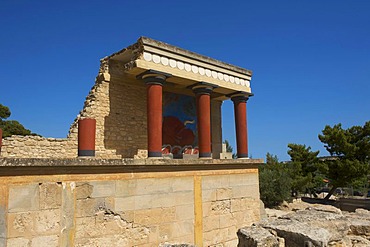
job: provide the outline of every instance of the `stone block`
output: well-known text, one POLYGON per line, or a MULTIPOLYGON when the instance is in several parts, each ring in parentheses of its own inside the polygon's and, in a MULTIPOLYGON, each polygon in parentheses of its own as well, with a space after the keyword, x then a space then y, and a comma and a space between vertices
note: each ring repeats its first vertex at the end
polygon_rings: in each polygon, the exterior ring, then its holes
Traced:
POLYGON ((183 220, 194 220, 194 204, 190 204, 186 205, 182 205, 176 206, 176 220, 182 221, 183 220))
POLYGON ((211 212, 212 208, 212 202, 203 202, 202 205, 202 209, 203 217, 209 216, 211 212))
POLYGON ((140 210, 136 210, 135 212, 134 219, 134 223, 137 224, 150 225, 154 225, 163 224, 176 221, 176 211, 175 207, 170 207, 172 208, 159 208, 140 210))
POLYGON ((47 210, 37 211, 35 214, 35 220, 34 224, 35 230, 37 233, 50 235, 53 234, 57 234, 60 230, 60 217, 61 217, 59 208, 56 210, 47 210))
POLYGON ((182 192, 172 193, 167 196, 170 197, 174 197, 174 205, 183 205, 194 204, 194 192, 190 191, 186 192, 182 192))
POLYGON ((28 184, 24 185, 18 185, 10 186, 9 191, 9 199, 8 208, 9 212, 21 212, 38 210, 39 208, 39 185, 37 184, 28 184))
POLYGON ((62 185, 58 183, 43 183, 39 185, 40 197, 40 209, 53 209, 58 208, 61 206, 62 196, 62 185))
POLYGON ((8 216, 8 238, 14 238, 18 237, 29 236, 35 234, 34 230, 34 226, 35 218, 34 212, 28 212, 24 213, 9 213, 8 216))
POLYGON ((93 186, 88 183, 78 183, 75 189, 76 199, 85 199, 91 197, 93 190, 93 186))
POLYGON ((33 238, 31 243, 31 247, 58 247, 58 241, 59 239, 57 235, 53 235, 49 236, 41 236, 35 237, 33 238))
POLYGON ((220 230, 218 228, 217 230, 213 230, 206 232, 203 233, 203 245, 206 246, 213 246, 216 242, 217 244, 216 240, 216 237, 220 234, 220 230))
MULTIPOLYGON (((12 247, 24 247, 29 246, 30 242, 31 241, 25 238, 21 238, 21 237, 19 238, 11 238, 7 240, 7 245, 7 246, 12 247)), ((6 246, 6 245, 2 245, 5 246, 6 246)))
POLYGON ((258 174, 257 172, 255 173, 236 174, 233 174, 229 175, 230 179, 230 187, 236 186, 247 185, 257 185, 259 181, 258 180, 258 174))
POLYGON ((232 225, 227 228, 227 237, 224 239, 227 241, 237 240, 238 238, 237 234, 238 228, 236 225, 232 225))
POLYGON ((227 175, 214 175, 212 176, 206 176, 202 178, 202 189, 206 190, 209 189, 224 188, 228 188, 229 186, 229 176, 227 175))
POLYGON ((264 246, 279 247, 279 243, 276 237, 270 233, 270 231, 261 227, 246 227, 241 229, 240 228, 238 232, 237 233, 239 239, 239 243, 238 246, 243 247, 249 247, 249 246, 253 247, 264 246))
POLYGON ((70 182, 64 183, 63 181, 62 186, 62 200, 61 211, 62 213, 60 221, 60 229, 61 229, 59 237, 60 237, 60 246, 64 247, 71 246, 72 244, 72 239, 69 237, 74 234, 75 228, 75 208, 76 200, 75 202, 76 189, 76 185, 74 182, 70 182))
POLYGON ((159 231, 158 236, 159 234, 159 240, 162 242, 166 242, 172 239, 172 231, 171 224, 163 224, 159 226, 159 231))
POLYGON ((219 201, 211 202, 210 207, 209 215, 217 215, 229 213, 231 212, 231 205, 230 200, 221 200, 223 201, 219 201))
POLYGON ((97 212, 102 211, 113 211, 114 209, 114 198, 88 198, 86 199, 81 199, 76 201, 76 217, 89 217, 94 216, 97 212))
POLYGON ((183 221, 178 221, 171 224, 172 232, 172 238, 177 238, 190 235, 194 233, 194 224, 193 220, 187 220, 183 221))
MULTIPOLYGON (((7 227, 6 220, 6 211, 4 207, 2 206, 0 206, 0 239, 4 238, 5 240, 6 236, 6 231, 7 227)), ((0 241, 1 243, 1 239, 0 241)))
POLYGON ((253 198, 258 200, 259 198, 259 189, 258 184, 254 184, 256 185, 248 185, 236 186, 232 187, 232 197, 235 198, 243 198, 241 197, 253 198))
POLYGON ((93 247, 97 246, 101 247, 106 246, 131 246, 130 241, 126 236, 122 235, 112 235, 114 236, 109 236, 103 237, 105 236, 93 238, 86 238, 76 239, 75 244, 76 247, 93 247))
POLYGON ((151 195, 171 192, 171 178, 160 178, 162 179, 154 178, 149 178, 147 179, 143 179, 137 180, 136 186, 135 195, 151 195))
POLYGON ((216 201, 216 191, 218 190, 214 189, 204 189, 202 192, 202 201, 205 202, 216 201))
POLYGON ((193 191, 194 189, 194 181, 193 177, 178 177, 180 178, 176 178, 172 179, 171 183, 172 189, 173 192, 186 191, 193 191))
POLYGON ((91 238, 96 237, 101 235, 100 230, 95 227, 95 217, 79 217, 81 218, 76 218, 75 229, 75 238, 78 240, 91 237, 91 238))
POLYGON ((90 182, 89 184, 94 187, 93 188, 92 192, 91 197, 95 198, 102 197, 107 197, 114 196, 115 194, 115 185, 116 185, 115 181, 97 181, 95 182, 90 182))
POLYGON ((216 189, 216 200, 223 200, 230 199, 232 196, 232 192, 231 188, 220 188, 216 189))
POLYGON ((120 180, 116 181, 116 192, 115 196, 118 197, 124 197, 131 196, 135 195, 136 187, 137 180, 135 179, 131 180, 120 180))
MULTIPOLYGON (((224 214, 219 216, 220 220, 220 228, 226 228, 234 226, 238 225, 237 224, 237 220, 234 218, 233 214, 229 213, 231 214, 224 214)), ((236 230, 234 233, 236 234, 236 230)), ((235 236, 236 238, 236 235, 235 236)))
POLYGON ((171 207, 175 205, 175 197, 167 194, 152 194, 148 195, 143 195, 135 196, 135 209, 145 209, 156 208, 171 207))
POLYGON ((213 216, 204 217, 203 220, 203 231, 206 232, 207 232, 221 228, 220 227, 220 216, 218 215, 211 215, 213 216))
POLYGON ((220 154, 220 159, 233 159, 232 154, 233 153, 227 152, 223 152, 221 153, 220 154))
POLYGON ((117 212, 123 212, 128 211, 135 210, 135 197, 133 196, 129 197, 119 198, 115 198, 115 209, 113 209, 117 212))

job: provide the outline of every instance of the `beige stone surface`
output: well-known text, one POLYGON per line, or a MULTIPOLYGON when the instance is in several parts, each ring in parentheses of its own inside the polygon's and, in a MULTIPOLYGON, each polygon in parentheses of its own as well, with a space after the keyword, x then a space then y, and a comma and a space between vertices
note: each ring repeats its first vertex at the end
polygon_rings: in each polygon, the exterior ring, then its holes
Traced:
POLYGON ((91 197, 95 198, 100 197, 107 197, 114 196, 115 194, 115 188, 116 182, 114 181, 95 181, 88 183, 92 186, 92 190, 91 197))
POLYGON ((60 183, 43 183, 39 185, 40 201, 40 209, 52 209, 59 208, 61 205, 62 201, 62 195, 61 197, 62 189, 62 184, 60 183))
POLYGON ((7 232, 8 238, 25 237, 31 236, 36 234, 34 225, 35 221, 35 213, 33 212, 26 212, 22 213, 8 213, 8 222, 7 226, 8 226, 7 232))
MULTIPOLYGON (((259 220, 260 202, 251 195, 250 190, 259 188, 250 181, 256 181, 252 176, 259 176, 253 169, 243 174, 239 174, 243 170, 237 170, 238 174, 234 174, 229 170, 213 170, 190 173, 176 172, 170 172, 164 171, 153 173, 138 173, 139 176, 116 173, 112 175, 82 174, 63 176, 29 176, 19 177, 14 180, 6 178, 5 192, 9 187, 9 197, 7 215, 6 233, 3 241, 27 242, 28 247, 40 245, 57 246, 106 246, 102 243, 120 243, 124 246, 157 246, 161 243, 168 242, 188 243, 194 244, 196 231, 202 231, 204 246, 229 246, 235 242, 237 227, 249 225, 259 220), (18 192, 25 195, 28 201, 32 201, 37 207, 20 202, 16 196, 18 192), (199 179, 199 188, 202 193, 196 193, 194 189, 195 181, 194 175, 199 179), (202 227, 195 227, 201 215, 202 227), (239 194, 234 194, 234 188, 240 189, 239 194), (243 192, 247 185, 249 189, 243 192), (201 208, 203 214, 198 214, 201 208)), ((165 161, 136 161, 142 166, 141 162, 148 162, 153 166, 165 161)), ((253 191, 254 195, 258 195, 258 191, 253 191)))
POLYGON ((31 243, 31 247, 58 247, 59 245, 58 243, 59 239, 58 235, 52 235, 48 236, 40 236, 33 238, 31 243))
POLYGON ((86 217, 93 216, 98 212, 102 210, 112 210, 115 208, 114 205, 114 198, 110 197, 106 197, 108 198, 92 198, 80 199, 76 201, 76 217, 86 217))
POLYGON ((9 202, 8 206, 9 212, 22 212, 27 211, 38 210, 40 206, 39 203, 39 185, 35 183, 36 184, 15 185, 10 187, 9 190, 9 202))
POLYGON ((41 234, 57 234, 60 230, 60 219, 61 213, 60 209, 55 209, 51 210, 45 210, 37 211, 35 214, 34 230, 38 233, 41 234))
POLYGON ((7 242, 7 246, 12 247, 28 247, 30 243, 30 240, 25 238, 9 238, 7 242))

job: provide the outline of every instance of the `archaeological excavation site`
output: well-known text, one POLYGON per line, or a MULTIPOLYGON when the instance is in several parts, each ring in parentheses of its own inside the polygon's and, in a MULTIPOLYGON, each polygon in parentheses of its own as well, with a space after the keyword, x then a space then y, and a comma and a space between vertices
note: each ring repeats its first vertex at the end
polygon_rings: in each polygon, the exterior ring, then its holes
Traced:
POLYGON ((264 160, 249 158, 248 149, 247 114, 247 101, 252 95, 250 84, 252 72, 178 47, 142 36, 133 44, 101 60, 97 75, 79 113, 71 126, 67 137, 62 139, 33 136, 13 136, 2 139, 0 158, 0 247, 25 246, 39 247, 66 246, 214 246, 233 247, 238 246, 238 229, 260 221, 264 209, 259 196, 258 166, 264 160), (228 153, 222 141, 221 106, 225 100, 231 100, 234 106, 237 159, 228 153))

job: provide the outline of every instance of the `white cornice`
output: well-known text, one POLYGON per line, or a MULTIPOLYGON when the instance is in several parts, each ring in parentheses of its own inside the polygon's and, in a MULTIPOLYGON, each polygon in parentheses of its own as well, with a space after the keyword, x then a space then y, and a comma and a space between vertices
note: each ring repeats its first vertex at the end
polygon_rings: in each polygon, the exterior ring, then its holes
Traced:
POLYGON ((156 64, 160 64, 164 66, 168 66, 172 68, 182 70, 203 76, 215 79, 234 84, 244 86, 250 88, 250 76, 245 75, 245 79, 238 76, 232 75, 228 73, 223 73, 219 71, 210 69, 200 66, 179 60, 144 51, 142 56, 144 60, 148 62, 152 62, 156 64))

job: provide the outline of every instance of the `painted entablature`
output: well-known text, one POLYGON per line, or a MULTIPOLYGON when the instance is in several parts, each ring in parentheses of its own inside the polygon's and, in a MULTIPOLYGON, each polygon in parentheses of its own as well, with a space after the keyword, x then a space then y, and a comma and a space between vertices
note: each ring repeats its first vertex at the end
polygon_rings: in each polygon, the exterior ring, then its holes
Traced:
POLYGON ((136 43, 128 47, 101 60, 101 72, 108 72, 112 75, 121 75, 125 73, 136 75, 149 69, 161 71, 172 75, 172 77, 167 79, 167 83, 173 83, 175 87, 185 87, 193 85, 201 81, 209 83, 219 87, 214 90, 214 93, 223 99, 227 98, 224 96, 237 92, 251 93, 250 80, 251 82, 252 71, 226 63, 162 42, 145 37, 141 37, 136 43))

